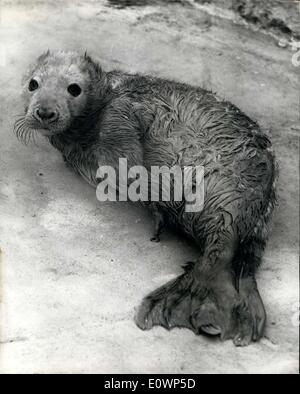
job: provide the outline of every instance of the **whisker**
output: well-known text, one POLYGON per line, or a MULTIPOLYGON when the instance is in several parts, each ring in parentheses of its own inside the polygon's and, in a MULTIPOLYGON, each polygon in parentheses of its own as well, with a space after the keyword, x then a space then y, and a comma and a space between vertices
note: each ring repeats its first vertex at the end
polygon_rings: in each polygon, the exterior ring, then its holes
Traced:
POLYGON ((24 122, 24 117, 20 117, 20 118, 16 120, 14 124, 17 124, 21 122, 24 122))
POLYGON ((24 143, 27 147, 28 143, 28 130, 26 129, 24 129, 23 136, 24 143))
POLYGON ((36 141, 36 131, 37 130, 33 129, 31 135, 31 140, 35 146, 39 146, 38 145, 36 141))
POLYGON ((15 122, 14 126, 14 130, 24 125, 24 122, 22 121, 17 121, 19 122, 15 122))
POLYGON ((24 123, 20 123, 22 124, 15 124, 14 128, 14 132, 16 135, 18 139, 19 137, 21 132, 24 126, 24 123))
POLYGON ((31 140, 32 130, 27 129, 26 132, 26 137, 25 135, 26 141, 26 145, 27 145, 29 144, 31 140))
POLYGON ((13 128, 17 131, 19 131, 22 127, 23 129, 25 125, 24 122, 20 122, 16 124, 15 123, 15 128, 13 128))
POLYGON ((36 138, 38 134, 36 129, 31 128, 26 125, 26 120, 24 115, 16 115, 17 118, 14 124, 13 131, 19 141, 26 146, 33 141, 34 145, 38 146, 37 143, 36 138))
POLYGON ((24 116, 23 118, 16 121, 14 125, 14 132, 18 140, 24 144, 24 145, 28 145, 28 144, 30 140, 30 134, 31 132, 26 125, 24 116))
POLYGON ((15 130, 18 126, 26 124, 25 123, 25 117, 23 116, 21 117, 20 115, 18 120, 17 118, 16 121, 14 123, 14 128, 15 130))

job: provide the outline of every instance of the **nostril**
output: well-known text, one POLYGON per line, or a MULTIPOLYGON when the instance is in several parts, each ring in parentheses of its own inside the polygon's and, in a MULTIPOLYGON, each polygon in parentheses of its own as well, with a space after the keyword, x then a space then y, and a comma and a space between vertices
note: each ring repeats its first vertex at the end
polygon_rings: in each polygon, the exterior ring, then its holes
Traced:
POLYGON ((40 114, 40 110, 38 109, 37 108, 34 112, 35 117, 37 118, 41 118, 40 114))
POLYGON ((55 117, 55 113, 54 112, 51 112, 45 116, 49 119, 49 120, 54 118, 55 117))

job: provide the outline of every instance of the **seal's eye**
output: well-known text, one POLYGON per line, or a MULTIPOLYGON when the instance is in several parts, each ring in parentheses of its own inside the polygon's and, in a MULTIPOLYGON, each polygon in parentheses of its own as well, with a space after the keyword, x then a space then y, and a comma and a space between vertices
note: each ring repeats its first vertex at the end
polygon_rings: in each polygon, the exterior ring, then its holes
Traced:
POLYGON ((81 90, 80 86, 74 83, 74 84, 69 85, 67 91, 68 89, 68 91, 72 96, 76 97, 80 95, 82 90, 81 90))
POLYGON ((35 79, 31 79, 29 83, 28 89, 30 90, 28 91, 34 91, 34 90, 38 89, 39 85, 37 81, 35 79))

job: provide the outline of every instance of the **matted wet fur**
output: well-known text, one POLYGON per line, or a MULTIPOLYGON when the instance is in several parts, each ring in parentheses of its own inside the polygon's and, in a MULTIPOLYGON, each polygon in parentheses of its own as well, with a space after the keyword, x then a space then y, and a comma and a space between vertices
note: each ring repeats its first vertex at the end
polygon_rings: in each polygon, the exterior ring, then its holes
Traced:
POLYGON ((269 138, 259 129, 258 125, 230 103, 221 100, 211 92, 184 84, 147 76, 125 74, 119 71, 104 72, 99 65, 88 56, 69 52, 46 53, 39 58, 24 81, 25 114, 16 123, 16 135, 26 143, 34 133, 42 133, 60 151, 67 162, 92 185, 97 186, 96 173, 99 165, 111 165, 117 169, 120 158, 127 158, 129 167, 141 164, 149 170, 151 166, 205 166, 205 196, 204 207, 201 212, 187 213, 184 209, 184 202, 153 202, 149 205, 156 218, 156 232, 154 240, 158 240, 159 234, 165 223, 176 227, 195 241, 199 248, 199 260, 186 265, 182 275, 148 295, 139 307, 134 320, 141 329, 149 329, 155 325, 161 325, 167 328, 178 327, 187 327, 198 333, 220 334, 222 339, 232 338, 237 346, 247 345, 263 336, 266 319, 265 310, 256 285, 255 272, 260 262, 267 237, 267 225, 275 203, 275 189, 276 167, 269 138))

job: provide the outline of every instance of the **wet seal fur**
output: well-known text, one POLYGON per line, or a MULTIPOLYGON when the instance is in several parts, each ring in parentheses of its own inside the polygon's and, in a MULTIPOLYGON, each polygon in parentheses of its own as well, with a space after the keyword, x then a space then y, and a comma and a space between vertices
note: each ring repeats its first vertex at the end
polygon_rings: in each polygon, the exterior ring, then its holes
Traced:
POLYGON ((152 166, 192 166, 201 165, 205 166, 205 196, 204 209, 200 212, 190 213, 184 211, 184 202, 153 202, 148 204, 156 219, 156 233, 153 240, 159 240, 159 235, 165 224, 175 227, 195 241, 199 249, 199 260, 185 265, 183 274, 148 295, 139 306, 135 318, 136 324, 142 329, 149 329, 155 325, 161 325, 169 329, 173 327, 187 327, 197 334, 204 332, 214 335, 219 334, 223 340, 232 339, 237 346, 244 346, 263 337, 266 320, 266 313, 256 284, 255 273, 261 261, 268 234, 268 223, 275 204, 276 163, 269 138, 256 124, 231 103, 221 100, 211 92, 184 84, 148 76, 132 75, 118 71, 104 72, 98 63, 86 54, 82 56, 71 52, 47 52, 40 57, 25 78, 23 96, 25 104, 25 114, 15 123, 15 132, 22 141, 28 142, 35 133, 41 133, 61 152, 66 162, 92 185, 97 186, 96 173, 99 165, 110 165, 118 169, 118 158, 128 158, 128 167, 141 164, 148 169, 152 166))

